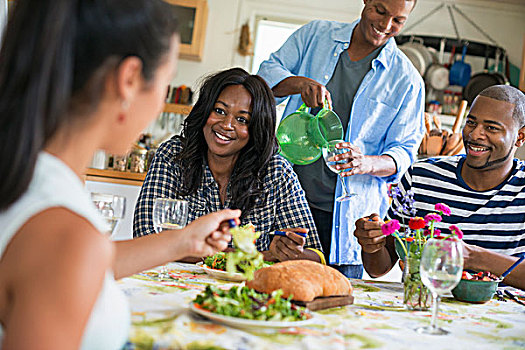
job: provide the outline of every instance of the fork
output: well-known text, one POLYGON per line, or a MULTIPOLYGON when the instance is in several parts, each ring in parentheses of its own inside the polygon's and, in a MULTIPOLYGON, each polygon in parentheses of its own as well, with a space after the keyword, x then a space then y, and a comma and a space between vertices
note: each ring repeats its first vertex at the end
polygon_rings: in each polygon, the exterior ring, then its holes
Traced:
POLYGON ((511 292, 509 290, 505 289, 504 292, 509 298, 521 305, 525 306, 525 303, 523 302, 519 299, 511 292))

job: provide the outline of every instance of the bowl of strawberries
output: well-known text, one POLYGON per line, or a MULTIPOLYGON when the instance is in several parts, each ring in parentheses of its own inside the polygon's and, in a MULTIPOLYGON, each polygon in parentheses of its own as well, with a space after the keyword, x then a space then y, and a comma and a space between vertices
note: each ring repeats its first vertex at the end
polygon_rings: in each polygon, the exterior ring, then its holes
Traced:
POLYGON ((491 300, 497 289, 499 284, 502 280, 500 277, 485 271, 471 273, 473 272, 463 271, 462 278, 456 287, 452 291, 453 296, 457 300, 472 303, 484 303, 491 300))

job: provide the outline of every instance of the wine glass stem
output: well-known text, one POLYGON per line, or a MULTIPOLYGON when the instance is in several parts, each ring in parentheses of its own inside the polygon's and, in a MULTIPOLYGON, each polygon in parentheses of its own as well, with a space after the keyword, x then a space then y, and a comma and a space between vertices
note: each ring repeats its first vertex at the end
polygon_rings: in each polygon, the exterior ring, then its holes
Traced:
POLYGON ((431 327, 434 331, 435 330, 437 329, 437 322, 438 306, 440 299, 440 298, 439 294, 435 293, 432 293, 433 299, 432 318, 431 323, 431 327))
POLYGON ((348 191, 347 191, 345 182, 342 175, 338 175, 339 178, 341 183, 342 189, 342 196, 344 197, 348 196, 348 191))

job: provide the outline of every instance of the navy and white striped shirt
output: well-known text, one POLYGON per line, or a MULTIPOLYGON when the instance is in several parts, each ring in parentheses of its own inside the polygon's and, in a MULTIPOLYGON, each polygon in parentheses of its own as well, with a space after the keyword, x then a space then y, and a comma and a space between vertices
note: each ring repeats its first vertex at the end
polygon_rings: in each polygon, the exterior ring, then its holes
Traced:
MULTIPOLYGON (((404 195, 409 189, 414 192, 416 215, 422 217, 431 212, 435 212, 434 207, 436 203, 446 203, 451 209, 451 216, 443 216, 443 221, 434 225, 444 233, 449 233, 448 226, 455 223, 463 232, 465 242, 507 255, 520 255, 525 254, 525 162, 515 159, 512 172, 506 180, 495 188, 487 191, 476 191, 470 188, 461 177, 461 168, 465 159, 464 155, 442 158, 434 158, 416 162, 403 177, 398 186, 404 195)), ((402 219, 395 215, 391 207, 387 213, 390 218, 402 219)), ((394 199, 392 206, 399 205, 398 201, 394 199)))
MULTIPOLYGON (((289 162, 279 155, 274 155, 268 164, 263 182, 264 198, 258 198, 255 203, 255 207, 248 213, 242 213, 241 224, 252 223, 257 231, 262 233, 256 243, 258 250, 263 251, 268 250, 271 240, 268 233, 274 231, 289 228, 303 227, 309 229, 306 239, 305 247, 322 250, 315 225, 303 190, 289 162)), ((218 186, 208 166, 204 165, 204 172, 197 192, 183 198, 177 197, 176 193, 180 190, 182 175, 184 170, 179 163, 174 161, 175 156, 182 151, 182 145, 180 139, 172 138, 161 145, 155 155, 143 185, 135 208, 133 237, 138 237, 155 233, 152 216, 153 203, 155 198, 174 198, 187 200, 189 204, 189 214, 188 223, 201 216, 229 207, 231 199, 228 186, 224 207, 221 203, 218 186)))

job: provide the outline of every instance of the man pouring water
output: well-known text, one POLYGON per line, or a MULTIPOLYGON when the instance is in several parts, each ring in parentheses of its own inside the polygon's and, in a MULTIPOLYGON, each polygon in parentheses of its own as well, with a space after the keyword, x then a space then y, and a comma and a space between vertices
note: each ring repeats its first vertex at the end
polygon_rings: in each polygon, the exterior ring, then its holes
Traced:
POLYGON ((388 207, 387 183, 397 181, 413 162, 423 134, 424 85, 421 77, 404 54, 397 47, 393 37, 399 33, 415 5, 415 0, 365 0, 360 19, 352 23, 314 21, 298 29, 277 52, 273 53, 267 61, 263 62, 258 73, 269 83, 279 103, 290 96, 284 115, 296 110, 303 102, 310 107, 321 107, 326 98, 341 119, 344 130, 344 141, 336 147, 348 149, 345 153, 336 156, 337 161, 343 159, 347 162, 338 166, 349 192, 358 194, 348 200, 336 201, 343 193, 345 186, 337 180, 337 174, 329 170, 322 159, 305 166, 293 166, 306 193, 325 253, 330 264, 349 277, 361 277, 363 270, 359 245, 353 235, 355 221, 372 210, 384 215, 388 207))

